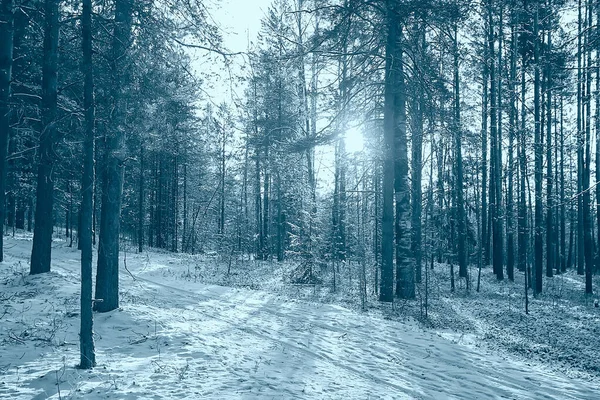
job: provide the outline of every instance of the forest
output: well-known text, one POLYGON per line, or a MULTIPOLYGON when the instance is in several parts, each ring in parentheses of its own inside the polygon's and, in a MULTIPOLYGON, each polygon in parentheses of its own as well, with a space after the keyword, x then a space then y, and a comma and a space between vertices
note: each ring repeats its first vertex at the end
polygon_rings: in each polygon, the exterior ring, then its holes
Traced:
POLYGON ((600 0, 260 0, 0 0, 0 362, 1 398, 190 398, 598 398, 600 390, 592 383, 600 374, 600 0), (245 11, 260 9, 261 21, 241 20, 245 11), (218 15, 237 14, 234 27, 225 27, 218 15), (431 374, 437 362, 449 371, 450 378, 431 374), (315 366, 294 381, 290 376, 308 364, 315 366), (430 376, 419 386, 419 374, 430 376))

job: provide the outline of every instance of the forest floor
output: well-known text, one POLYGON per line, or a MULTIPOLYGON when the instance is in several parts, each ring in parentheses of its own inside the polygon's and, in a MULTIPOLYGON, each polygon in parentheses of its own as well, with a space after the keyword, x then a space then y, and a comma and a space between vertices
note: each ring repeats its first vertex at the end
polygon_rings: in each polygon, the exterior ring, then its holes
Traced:
POLYGON ((423 299, 389 305, 379 305, 370 289, 363 305, 359 292, 358 265, 343 265, 333 294, 331 271, 322 271, 325 284, 307 286, 288 283, 296 267, 290 263, 221 260, 217 255, 190 256, 151 251, 140 253, 124 252, 121 260, 121 308, 109 313, 93 315, 98 366, 92 371, 78 371, 79 287, 79 252, 57 239, 53 247, 53 272, 31 277, 27 270, 32 238, 25 234, 5 239, 6 261, 0 265, 0 399, 257 399, 378 399, 452 399, 600 399, 600 308, 594 308, 593 298, 583 296, 582 277, 570 273, 545 280, 546 292, 530 302, 530 315, 523 313, 523 280, 497 282, 488 268, 482 272, 481 292, 467 291, 459 280, 455 292, 449 290, 449 267, 437 264, 429 275, 428 318, 424 318, 423 299))

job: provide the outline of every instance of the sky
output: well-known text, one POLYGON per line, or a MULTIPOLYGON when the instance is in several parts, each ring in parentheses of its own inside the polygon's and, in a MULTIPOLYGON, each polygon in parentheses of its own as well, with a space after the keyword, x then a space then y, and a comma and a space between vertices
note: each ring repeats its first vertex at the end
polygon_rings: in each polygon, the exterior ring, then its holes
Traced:
MULTIPOLYGON (((223 39, 222 48, 229 53, 242 53, 247 51, 249 41, 255 41, 261 27, 261 20, 264 16, 272 0, 211 0, 205 3, 210 11, 211 23, 218 26, 223 39)), ((235 55, 230 58, 232 65, 230 69, 226 69, 223 60, 218 57, 210 57, 210 61, 206 63, 206 52, 199 51, 194 53, 198 59, 195 64, 195 69, 204 75, 205 82, 207 73, 219 78, 210 79, 210 85, 205 85, 205 90, 213 103, 231 102, 232 96, 232 88, 236 90, 237 96, 241 96, 244 92, 232 84, 230 77, 240 73, 240 67, 246 60, 245 55, 235 55)))
POLYGON ((232 52, 246 51, 249 36, 251 40, 255 39, 261 27, 261 21, 271 3, 271 0, 222 0, 217 2, 211 8, 213 18, 221 28, 223 33, 224 45, 232 52))
MULTIPOLYGON (((255 41, 261 28, 261 21, 273 0, 210 0, 207 4, 212 18, 211 22, 219 27, 223 38, 223 48, 231 53, 246 52, 248 47, 248 43, 255 41)), ((194 69, 199 72, 207 84, 203 85, 207 100, 215 104, 223 102, 232 103, 234 98, 243 96, 243 88, 231 77, 240 72, 240 67, 247 59, 242 55, 237 55, 232 58, 233 64, 228 70, 219 58, 211 57, 207 62, 206 52, 199 51, 192 54, 196 59, 194 63, 194 69)), ((316 148, 316 169, 324 190, 328 190, 333 178, 334 148, 331 144, 316 148)), ((352 127, 346 133, 346 149, 348 153, 363 151, 363 136, 360 128, 352 127)))

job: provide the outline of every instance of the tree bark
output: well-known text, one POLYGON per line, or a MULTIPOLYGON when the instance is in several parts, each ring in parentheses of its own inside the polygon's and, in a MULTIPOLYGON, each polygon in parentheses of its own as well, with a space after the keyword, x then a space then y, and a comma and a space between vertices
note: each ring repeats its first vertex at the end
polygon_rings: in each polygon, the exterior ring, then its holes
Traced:
POLYGON ((14 25, 13 0, 2 0, 0 7, 0 262, 4 261, 4 254, 3 239, 4 235, 5 209, 6 186, 7 180, 7 162, 8 146, 10 135, 10 87, 12 76, 13 54, 13 31, 14 25))
MULTIPOLYGON (((410 299, 415 298, 415 284, 414 261, 411 251, 411 237, 410 200, 407 141, 406 132, 406 90, 403 60, 404 45, 403 30, 399 20, 396 20, 397 35, 393 38, 395 42, 394 47, 392 69, 395 69, 394 94, 394 180, 395 216, 396 294, 399 298, 410 299)), ((395 14, 399 11, 393 7, 391 11, 395 14)))
POLYGON ((57 92, 58 46, 59 36, 59 9, 58 2, 54 0, 45 0, 44 50, 42 84, 42 122, 43 126, 39 143, 35 222, 30 269, 31 274, 50 272, 52 235, 53 227, 53 217, 54 183, 52 175, 55 158, 54 149, 53 149, 56 138, 57 92))
MULTIPOLYGON (((553 272, 555 259, 554 252, 554 235, 553 231, 554 227, 553 215, 554 211, 553 204, 553 177, 552 168, 553 164, 552 157, 552 89, 551 91, 552 84, 550 66, 548 65, 546 69, 547 88, 546 89, 547 100, 546 105, 547 109, 546 146, 546 162, 547 168, 546 172, 547 192, 547 204, 546 227, 546 277, 553 277, 553 272)), ((549 55, 551 49, 551 33, 548 29, 546 49, 549 55)))
POLYGON ((526 144, 527 131, 526 126, 526 115, 527 111, 525 102, 526 98, 526 60, 524 54, 522 58, 521 77, 521 124, 519 134, 519 171, 520 175, 518 215, 518 269, 527 275, 528 236, 529 238, 527 223, 526 178, 527 174, 526 144))
POLYGON ((508 279, 514 281, 514 255, 515 251, 514 242, 514 145, 515 133, 517 122, 517 113, 516 104, 517 100, 516 87, 517 42, 516 25, 516 18, 513 12, 511 16, 511 34, 510 57, 509 89, 510 95, 509 128, 508 168, 508 190, 506 203, 507 239, 507 264, 506 268, 508 279))
POLYGON ((394 0, 386 0, 386 25, 387 31, 384 100, 384 138, 383 185, 381 229, 382 234, 381 249, 381 272, 379 300, 385 302, 393 302, 394 256, 394 178, 395 146, 395 89, 397 70, 397 40, 399 33, 399 24, 394 0))
POLYGON ((500 7, 499 15, 498 38, 498 50, 497 97, 497 110, 498 116, 495 142, 496 146, 494 157, 494 182, 495 186, 494 191, 494 212, 493 261, 494 269, 498 280, 504 279, 504 234, 502 208, 503 204, 502 195, 503 191, 502 184, 502 139, 503 105, 502 73, 503 71, 503 60, 502 56, 503 48, 504 29, 503 24, 503 11, 500 7))
POLYGON ((587 5, 587 11, 588 15, 586 27, 586 34, 584 38, 584 48, 587 53, 587 61, 584 68, 585 94, 584 100, 585 117, 584 121, 585 127, 585 151, 583 183, 583 218, 584 240, 585 276, 585 294, 592 294, 592 271, 593 265, 592 256, 593 252, 592 229, 592 221, 590 211, 590 181, 591 159, 591 151, 590 147, 591 141, 591 89, 592 73, 591 75, 592 61, 591 50, 589 46, 593 39, 591 34, 592 24, 592 1, 588 0, 587 5))
POLYGON ((583 128, 583 89, 582 70, 583 52, 582 39, 583 33, 582 4, 582 0, 578 0, 578 36, 577 59, 577 153, 577 208, 578 212, 577 231, 577 275, 584 275, 584 214, 582 190, 583 190, 584 160, 584 144, 585 140, 583 128))
MULTIPOLYGON (((411 148, 412 152, 411 185, 412 198, 411 209, 411 226, 412 230, 411 245, 411 249, 414 255, 415 267, 415 278, 417 283, 421 283, 422 267, 422 226, 421 222, 422 214, 422 169, 423 117, 424 97, 423 93, 424 89, 422 78, 417 78, 415 85, 415 97, 412 108, 413 114, 411 121, 412 144, 411 148)), ((421 20, 416 28, 416 55, 418 62, 423 62, 426 41, 425 36, 425 22, 421 20)))
POLYGON ((82 21, 82 47, 83 53, 84 95, 85 133, 83 153, 84 157, 83 164, 81 216, 80 232, 81 248, 81 305, 80 346, 80 360, 79 367, 83 369, 90 369, 96 365, 93 335, 92 290, 92 229, 93 207, 94 170, 95 114, 93 68, 92 65, 92 37, 91 24, 92 4, 91 0, 83 0, 82 21))
MULTIPOLYGON (((492 263, 494 275, 498 276, 496 255, 497 249, 498 229, 498 208, 496 191, 498 187, 496 181, 498 176, 497 172, 498 129, 498 114, 497 101, 499 97, 497 93, 496 63, 495 46, 495 31, 493 17, 493 0, 488 0, 488 23, 489 27, 488 38, 490 84, 489 98, 490 106, 490 171, 489 194, 489 222, 491 225, 491 236, 488 231, 488 235, 492 237, 492 263)), ((487 251, 490 245, 486 245, 487 251)))
POLYGON ((535 70, 534 85, 534 114, 535 128, 534 139, 535 161, 535 168, 534 172, 535 178, 535 209, 534 232, 535 248, 534 252, 535 274, 535 280, 534 293, 538 294, 542 292, 543 256, 543 232, 542 223, 543 219, 542 215, 543 211, 542 196, 542 149, 540 129, 541 125, 540 116, 540 67, 539 54, 540 50, 539 35, 539 5, 535 4, 534 29, 534 66, 535 70))
POLYGON ((489 19, 486 18, 484 31, 486 37, 484 40, 482 78, 482 126, 481 130, 482 140, 482 156, 481 171, 482 179, 481 184, 482 188, 481 193, 481 246, 483 249, 483 258, 482 263, 487 266, 490 260, 489 247, 488 216, 487 189, 488 177, 487 159, 488 149, 488 93, 489 71, 488 60, 489 62, 489 49, 487 36, 489 35, 488 31, 491 27, 489 26, 489 19))
POLYGON ((144 172, 144 148, 143 144, 140 144, 140 170, 139 183, 138 206, 138 243, 138 252, 142 253, 143 249, 144 237, 144 217, 145 213, 144 208, 144 193, 145 189, 144 172))
MULTIPOLYGON (((596 183, 596 214, 597 236, 597 247, 595 268, 596 272, 600 271, 600 184, 597 183, 600 182, 600 122, 600 40, 598 40, 598 36, 600 33, 600 25, 598 25, 600 18, 600 5, 596 2, 596 66, 595 70, 596 74, 595 103, 595 121, 596 143, 596 161, 595 165, 596 183)), ((562 103, 561 105, 561 127, 562 125, 562 103)))
MULTIPOLYGON (((560 256, 560 264, 561 272, 566 272, 567 265, 566 254, 566 209, 565 186, 565 175, 564 171, 565 157, 565 150, 564 146, 565 142, 564 129, 564 106, 563 97, 561 93, 560 98, 560 155, 561 160, 560 165, 560 247, 561 251, 560 256)), ((570 234, 573 230, 573 224, 570 227, 570 234)), ((571 244, 569 241, 569 253, 570 251, 571 244)))
POLYGON ((111 67, 112 71, 113 115, 112 126, 107 139, 106 157, 102 197, 101 220, 96 283, 96 299, 101 301, 94 302, 94 309, 99 312, 106 312, 119 308, 119 255, 120 221, 123 185, 123 167, 126 157, 125 139, 126 121, 126 105, 125 98, 127 83, 128 54, 131 38, 133 0, 115 0, 115 18, 113 34, 111 67))
POLYGON ((460 87, 459 64, 458 41, 458 27, 455 23, 454 30, 453 52, 454 54, 454 118, 455 152, 455 164, 456 182, 455 182, 457 218, 457 252, 459 268, 459 277, 466 278, 467 288, 469 287, 469 282, 468 278, 466 250, 465 242, 466 238, 466 221, 464 204, 463 183, 462 141, 461 107, 460 102, 460 87))

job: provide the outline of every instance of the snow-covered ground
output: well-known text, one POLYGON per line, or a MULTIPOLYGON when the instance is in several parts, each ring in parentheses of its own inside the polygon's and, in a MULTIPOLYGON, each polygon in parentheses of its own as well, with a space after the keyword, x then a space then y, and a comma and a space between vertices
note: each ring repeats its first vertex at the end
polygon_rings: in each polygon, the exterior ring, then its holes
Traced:
MULTIPOLYGON (((600 399, 600 386, 592 368, 572 366, 578 373, 563 373, 551 360, 504 348, 504 340, 534 346, 539 338, 526 334, 512 338, 512 310, 506 309, 501 296, 512 298, 515 315, 520 315, 518 295, 510 292, 510 284, 494 284, 486 274, 481 294, 448 298, 442 288, 443 272, 432 275, 430 327, 407 316, 418 307, 418 301, 408 306, 399 304, 393 309, 372 304, 369 312, 361 312, 341 294, 329 295, 329 286, 302 288, 285 283, 289 267, 268 263, 234 263, 230 272, 218 258, 152 252, 125 254, 127 269, 121 268, 121 309, 105 314, 94 314, 98 367, 91 371, 75 370, 78 359, 78 329, 79 253, 57 240, 53 253, 53 273, 31 277, 27 275, 31 241, 27 235, 6 239, 7 259, 0 267, 0 399, 207 399, 284 399, 299 398, 322 399, 436 399, 492 399, 600 399), (498 303, 498 308, 488 313, 478 310, 474 299, 483 307, 498 303)), ((599 311, 582 303, 577 315, 587 318, 568 331, 554 331, 555 341, 593 340, 587 334, 590 325, 599 339, 599 311)), ((543 297, 533 302, 530 329, 539 329, 550 316, 543 297)), ((580 349, 581 355, 597 366, 599 357, 586 342, 580 349)), ((555 307, 567 307, 573 299, 565 294, 555 307)), ((578 277, 566 276, 564 286, 576 286, 578 277)))

